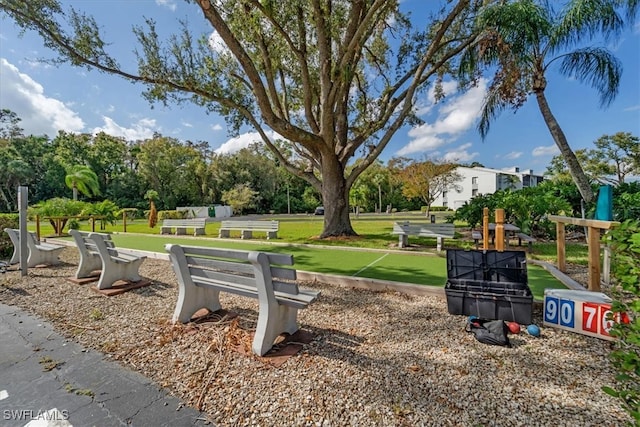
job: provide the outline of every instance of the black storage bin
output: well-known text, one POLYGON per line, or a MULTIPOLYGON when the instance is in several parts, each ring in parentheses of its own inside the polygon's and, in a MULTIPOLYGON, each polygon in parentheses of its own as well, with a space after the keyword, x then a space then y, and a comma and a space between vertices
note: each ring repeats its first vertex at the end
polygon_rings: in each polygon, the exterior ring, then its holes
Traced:
POLYGON ((472 315, 488 319, 497 319, 527 324, 532 323, 532 308, 533 298, 528 283, 525 252, 521 251, 469 250, 447 250, 447 281, 445 289, 449 314, 472 315))

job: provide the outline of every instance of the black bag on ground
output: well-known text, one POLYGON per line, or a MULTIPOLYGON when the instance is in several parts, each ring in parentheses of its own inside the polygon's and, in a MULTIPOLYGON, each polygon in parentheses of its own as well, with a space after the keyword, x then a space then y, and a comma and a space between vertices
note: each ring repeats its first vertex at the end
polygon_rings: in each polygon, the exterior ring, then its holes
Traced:
POLYGON ((490 320, 475 318, 468 321, 466 329, 467 332, 472 332, 477 340, 488 345, 496 345, 510 347, 511 346, 508 336, 508 328, 506 324, 503 320, 490 320))

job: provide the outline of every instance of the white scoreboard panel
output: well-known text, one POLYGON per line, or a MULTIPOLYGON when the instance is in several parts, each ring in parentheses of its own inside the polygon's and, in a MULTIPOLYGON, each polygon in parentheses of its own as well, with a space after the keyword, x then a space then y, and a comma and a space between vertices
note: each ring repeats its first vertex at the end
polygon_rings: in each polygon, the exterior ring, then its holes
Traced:
POLYGON ((607 340, 613 340, 609 333, 614 323, 621 320, 627 321, 625 313, 622 317, 618 312, 611 318, 611 306, 612 300, 607 295, 598 292, 571 290, 545 289, 543 325, 562 329, 607 340))

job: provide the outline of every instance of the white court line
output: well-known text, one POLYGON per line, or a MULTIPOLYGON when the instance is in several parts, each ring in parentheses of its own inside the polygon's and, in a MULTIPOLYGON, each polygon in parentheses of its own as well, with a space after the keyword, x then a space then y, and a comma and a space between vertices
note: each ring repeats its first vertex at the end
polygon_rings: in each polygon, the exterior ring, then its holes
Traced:
POLYGON ((386 257, 386 256, 390 254, 388 252, 381 257, 375 260, 352 275, 352 277, 354 277, 358 275, 361 272, 365 270, 378 262, 386 257))

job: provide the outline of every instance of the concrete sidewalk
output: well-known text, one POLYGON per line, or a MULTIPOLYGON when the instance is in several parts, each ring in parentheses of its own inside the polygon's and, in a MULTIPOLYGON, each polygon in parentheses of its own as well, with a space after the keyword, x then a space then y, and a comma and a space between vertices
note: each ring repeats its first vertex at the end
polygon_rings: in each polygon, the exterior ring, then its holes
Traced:
POLYGON ((18 426, 80 427, 91 426, 107 427, 112 426, 205 426, 204 415, 189 407, 183 407, 181 401, 143 376, 105 358, 102 353, 85 349, 55 332, 49 323, 30 315, 16 307, 0 304, 0 425, 9 427, 18 426), (38 416, 45 419, 35 421, 38 416))

